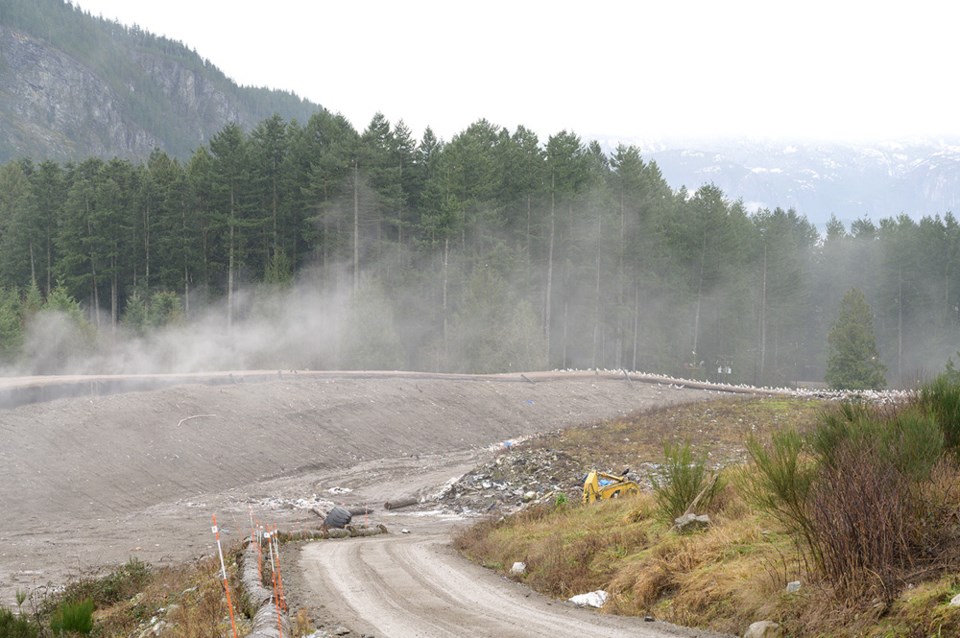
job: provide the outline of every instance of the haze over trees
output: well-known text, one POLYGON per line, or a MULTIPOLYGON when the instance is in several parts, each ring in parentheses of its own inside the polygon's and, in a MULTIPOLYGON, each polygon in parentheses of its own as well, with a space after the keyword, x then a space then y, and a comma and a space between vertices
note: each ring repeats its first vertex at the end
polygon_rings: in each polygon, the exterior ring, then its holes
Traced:
MULTIPOLYGON (((73 163, 16 161, 0 166, 0 357, 21 362, 31 357, 31 318, 52 300, 79 302, 80 318, 95 327, 101 348, 127 335, 150 335, 166 325, 210 325, 227 344, 241 342, 238 326, 258 320, 282 337, 280 325, 309 325, 289 360, 243 358, 241 365, 384 368, 482 372, 567 367, 628 368, 739 382, 777 384, 824 379, 828 336, 846 290, 857 287, 875 312, 875 333, 891 385, 909 384, 918 375, 939 370, 958 347, 960 288, 954 281, 960 253, 960 231, 953 214, 858 220, 848 228, 833 218, 822 235, 801 213, 777 208, 751 213, 712 185, 674 191, 634 146, 619 146, 612 154, 566 130, 542 140, 524 126, 511 131, 481 119, 445 142, 428 130, 417 141, 406 126, 377 114, 362 132, 341 117, 322 109, 303 123, 274 116, 247 130, 228 124, 183 163, 157 150, 145 163, 94 159, 73 163)), ((202 366, 168 355, 168 368, 202 366)))

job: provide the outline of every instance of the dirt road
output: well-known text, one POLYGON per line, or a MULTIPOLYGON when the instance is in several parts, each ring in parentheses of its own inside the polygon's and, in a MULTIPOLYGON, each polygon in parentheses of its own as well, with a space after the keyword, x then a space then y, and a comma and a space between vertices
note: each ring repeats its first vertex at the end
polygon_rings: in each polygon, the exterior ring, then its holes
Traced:
MULTIPOLYGON (((238 374, 220 378, 217 385, 189 383, 154 390, 76 397, 0 410, 0 510, 0 604, 10 606, 16 587, 32 590, 135 557, 153 564, 177 562, 213 552, 209 515, 216 513, 227 543, 246 534, 250 509, 262 520, 290 528, 318 523, 302 500, 316 496, 334 500, 329 489, 376 486, 365 498, 376 502, 429 483, 440 484, 490 455, 489 446, 507 439, 589 422, 656 406, 717 396, 710 392, 628 381, 618 374, 568 373, 537 375, 456 376, 405 374, 345 374, 299 375, 285 373, 270 381, 238 374)), ((39 380, 29 379, 3 385, 37 384, 39 380)), ((80 379, 94 390, 101 386, 80 379)))
POLYGON ((578 638, 582 636, 618 638, 627 635, 649 638, 709 636, 713 634, 630 618, 605 615, 544 597, 519 584, 500 577, 461 558, 450 546, 448 529, 441 525, 425 532, 417 525, 409 536, 396 534, 337 542, 310 543, 302 551, 300 561, 310 596, 324 602, 326 612, 359 634, 396 638, 458 638, 465 635, 495 638, 578 638))

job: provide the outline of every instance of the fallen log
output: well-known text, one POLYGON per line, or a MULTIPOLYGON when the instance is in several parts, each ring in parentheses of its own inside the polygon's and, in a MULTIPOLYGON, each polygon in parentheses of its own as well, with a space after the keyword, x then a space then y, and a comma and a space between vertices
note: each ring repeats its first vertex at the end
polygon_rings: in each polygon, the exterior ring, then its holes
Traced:
POLYGON ((407 507, 418 504, 419 500, 415 497, 406 497, 408 498, 403 498, 392 501, 388 501, 384 503, 384 508, 388 510, 393 510, 407 507))

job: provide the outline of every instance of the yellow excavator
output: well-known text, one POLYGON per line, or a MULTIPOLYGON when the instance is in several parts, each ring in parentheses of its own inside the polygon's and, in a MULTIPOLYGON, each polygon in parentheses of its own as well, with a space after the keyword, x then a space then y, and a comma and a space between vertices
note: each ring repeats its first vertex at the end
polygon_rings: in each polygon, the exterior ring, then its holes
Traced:
POLYGON ((627 477, 630 469, 625 469, 621 475, 617 475, 600 471, 594 469, 587 474, 584 481, 582 502, 586 504, 602 500, 621 497, 627 495, 637 495, 641 492, 639 485, 627 477))

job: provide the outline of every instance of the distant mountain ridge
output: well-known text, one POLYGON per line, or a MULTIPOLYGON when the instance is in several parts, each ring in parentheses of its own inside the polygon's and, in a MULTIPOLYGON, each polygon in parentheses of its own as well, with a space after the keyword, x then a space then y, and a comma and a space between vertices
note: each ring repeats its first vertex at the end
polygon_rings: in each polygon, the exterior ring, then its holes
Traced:
POLYGON ((289 92, 238 86, 218 69, 182 44, 113 22, 94 17, 62 0, 0 0, 0 162, 18 158, 73 160, 91 156, 145 158, 156 146, 182 159, 231 121, 248 128, 275 113, 286 119, 305 121, 321 107, 289 92))
MULTIPOLYGON (((185 158, 228 123, 237 122, 247 129, 274 114, 304 122, 322 107, 284 91, 238 86, 214 65, 183 44, 89 15, 65 0, 0 0, 0 163, 19 158, 77 160, 93 156, 145 159, 156 146, 178 158, 185 158)), ((715 183, 731 200, 742 199, 748 208, 792 208, 822 228, 833 213, 846 224, 865 216, 875 220, 905 213, 913 217, 960 212, 960 139, 927 139, 873 144, 799 143, 750 140, 675 140, 671 142, 601 139, 603 148, 611 152, 619 142, 637 144, 646 160, 655 160, 668 184, 676 190, 685 185, 691 193, 704 184, 715 183)))
POLYGON ((644 158, 657 162, 666 181, 675 189, 685 185, 691 192, 706 182, 715 184, 731 199, 742 199, 748 208, 793 208, 821 227, 834 214, 849 227, 850 222, 862 217, 877 220, 905 213, 914 218, 960 212, 960 140, 921 140, 868 144, 782 143, 746 141, 684 143, 682 147, 658 147, 645 151, 644 158))

